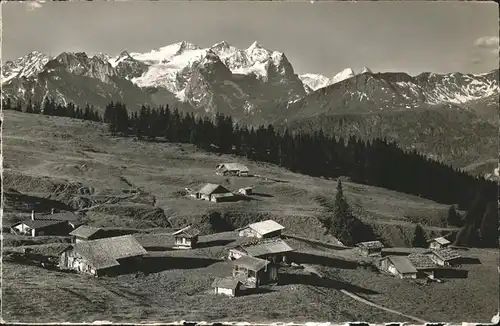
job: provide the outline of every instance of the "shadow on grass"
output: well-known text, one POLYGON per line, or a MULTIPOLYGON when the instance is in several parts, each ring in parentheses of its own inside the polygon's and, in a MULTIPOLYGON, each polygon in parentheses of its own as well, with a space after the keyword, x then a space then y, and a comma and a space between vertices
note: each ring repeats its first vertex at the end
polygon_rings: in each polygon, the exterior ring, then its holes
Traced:
POLYGON ((255 192, 251 194, 253 195, 251 196, 255 196, 262 197, 270 198, 274 197, 274 196, 270 194, 260 193, 255 192))
POLYGON ((250 288, 242 289, 241 294, 244 295, 248 295, 263 294, 275 292, 277 291, 271 289, 265 288, 259 287, 261 288, 250 288))
POLYGON ((449 279, 459 279, 468 278, 468 270, 457 269, 451 268, 444 268, 435 271, 435 276, 436 278, 449 279))
POLYGON ((223 239, 219 240, 215 240, 203 242, 198 242, 197 247, 198 248, 205 248, 217 246, 224 246, 235 241, 235 240, 226 239, 223 239))
POLYGON ((317 276, 313 275, 295 274, 279 274, 278 285, 299 284, 328 288, 340 290, 346 290, 353 293, 364 294, 371 295, 378 294, 378 292, 368 289, 347 283, 342 281, 325 278, 321 278, 317 276))
POLYGON ((177 249, 173 249, 172 246, 144 246, 144 248, 148 251, 173 251, 177 249))
POLYGON ((479 258, 469 257, 462 257, 458 259, 458 263, 461 264, 465 265, 466 264, 473 264, 473 265, 477 264, 481 264, 481 262, 479 258))
POLYGON ((144 257, 142 267, 141 265, 141 270, 146 273, 155 273, 171 269, 189 269, 204 268, 209 266, 219 261, 214 259, 205 258, 187 257, 144 257))
POLYGON ((289 256, 290 261, 297 263, 303 264, 305 263, 339 268, 346 269, 355 269, 360 265, 354 261, 350 261, 342 259, 324 256, 321 256, 307 253, 299 252, 290 252, 289 256))

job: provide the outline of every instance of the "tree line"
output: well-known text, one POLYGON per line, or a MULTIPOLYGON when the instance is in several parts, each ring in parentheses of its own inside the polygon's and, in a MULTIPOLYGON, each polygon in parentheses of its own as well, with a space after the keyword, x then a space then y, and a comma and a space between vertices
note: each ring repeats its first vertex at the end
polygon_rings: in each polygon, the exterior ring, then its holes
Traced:
MULTIPOLYGON (((377 186, 423 197, 445 204, 452 204, 463 210, 469 210, 473 205, 482 207, 476 209, 481 217, 469 217, 467 221, 477 221, 473 224, 479 226, 488 202, 496 202, 497 188, 496 184, 481 177, 476 177, 426 157, 415 151, 404 151, 395 144, 384 139, 377 139, 365 141, 352 137, 347 138, 326 136, 321 130, 314 133, 292 133, 287 130, 279 133, 272 125, 248 126, 235 123, 231 117, 218 114, 214 116, 196 116, 192 113, 184 113, 166 106, 151 107, 143 105, 135 112, 130 113, 123 103, 112 102, 107 105, 102 118, 92 106, 88 106, 82 110, 71 103, 65 104, 56 104, 53 100, 45 99, 39 106, 28 103, 23 111, 28 112, 71 117, 108 123, 110 132, 116 135, 135 137, 140 140, 152 140, 162 138, 170 142, 190 143, 208 151, 239 155, 255 161, 262 161, 279 165, 292 171, 317 177, 334 178, 344 175, 355 182, 377 186)), ((18 103, 14 107, 9 103, 4 103, 4 109, 21 110, 18 103)))

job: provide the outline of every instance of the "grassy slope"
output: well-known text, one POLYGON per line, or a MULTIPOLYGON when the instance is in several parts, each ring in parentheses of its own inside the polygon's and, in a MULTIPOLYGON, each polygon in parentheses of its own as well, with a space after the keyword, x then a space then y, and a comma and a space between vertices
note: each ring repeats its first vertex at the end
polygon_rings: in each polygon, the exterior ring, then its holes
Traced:
MULTIPOLYGON (((214 175, 213 167, 219 162, 236 159, 202 152, 189 145, 142 143, 110 137, 103 125, 69 119, 5 112, 4 141, 4 186, 35 196, 55 198, 66 202, 80 186, 89 186, 102 195, 123 194, 123 190, 140 187, 148 194, 148 202, 138 205, 164 209, 165 217, 155 216, 157 226, 166 218, 177 227, 188 221, 193 222, 205 233, 210 233, 210 224, 204 214, 216 210, 224 214, 237 226, 268 216, 282 222, 291 233, 329 241, 317 219, 323 209, 316 200, 317 196, 333 198, 336 182, 292 173, 274 166, 238 159, 248 165, 253 172, 282 182, 253 178, 227 178, 214 175), (186 186, 192 188, 200 182, 220 182, 233 189, 252 184, 259 193, 273 196, 257 196, 258 201, 216 204, 179 198, 176 192, 186 186), (69 187, 66 193, 54 189, 67 182, 80 182, 76 188, 69 187)), ((142 278, 126 275, 111 279, 94 280, 78 275, 44 270, 36 267, 4 263, 3 268, 3 303, 4 319, 11 321, 75 321, 103 319, 118 321, 191 319, 220 320, 304 321, 317 320, 368 320, 372 322, 399 319, 382 311, 359 304, 332 288, 323 289, 327 295, 316 292, 307 284, 286 284, 272 288, 272 292, 233 299, 215 297, 206 294, 213 277, 227 275, 228 264, 219 260, 206 267, 164 270, 142 278)), ((452 304, 437 302, 435 310, 413 293, 417 285, 404 285, 399 281, 362 269, 327 268, 326 272, 345 283, 378 292, 367 296, 373 301, 426 319, 437 320, 452 316, 459 320, 489 320, 495 309, 475 307, 466 300, 467 296, 498 304, 497 286, 482 281, 497 277, 495 254, 477 253, 482 256, 483 265, 470 266, 471 274, 467 280, 455 280, 416 291, 429 300, 434 286, 441 288, 439 298, 451 300, 452 304), (445 306, 444 312, 437 311, 445 306)), ((379 188, 345 182, 345 192, 355 211, 393 245, 402 245, 407 242, 414 226, 410 221, 412 215, 427 219, 431 225, 446 211, 447 207, 428 200, 379 188)), ((120 204, 107 206, 107 210, 91 211, 84 219, 101 225, 150 228, 149 221, 129 198, 126 205, 130 209, 123 212, 120 204)), ((290 245, 299 250, 350 260, 357 259, 350 251, 328 252, 290 239, 290 245)), ((190 255, 219 259, 227 244, 193 251, 190 255)), ((442 233, 448 230, 432 225, 427 232, 442 233)), ((18 214, 12 206, 7 213, 7 222, 18 214)), ((208 235, 203 241, 221 240, 208 235)))

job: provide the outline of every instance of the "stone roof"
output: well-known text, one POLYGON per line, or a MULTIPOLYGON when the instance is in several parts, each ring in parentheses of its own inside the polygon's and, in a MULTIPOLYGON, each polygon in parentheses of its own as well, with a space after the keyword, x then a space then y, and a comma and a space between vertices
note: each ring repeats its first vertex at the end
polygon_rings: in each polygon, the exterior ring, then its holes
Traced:
POLYGON ((250 224, 247 226, 262 235, 265 235, 279 230, 283 230, 284 226, 272 220, 267 220, 259 222, 250 224))
POLYGON ((242 256, 242 257, 233 261, 233 265, 236 266, 243 267, 250 270, 255 271, 259 271, 261 270, 269 264, 269 261, 249 256, 242 256))
POLYGON ((384 248, 384 245, 379 241, 370 241, 366 242, 361 242, 356 244, 356 246, 357 246, 364 249, 380 249, 384 248))
POLYGON ((415 268, 407 257, 401 256, 387 256, 387 257, 392 263, 396 269, 400 274, 406 274, 417 273, 417 269, 415 268))
POLYGON ((71 232, 70 235, 82 238, 88 238, 100 231, 103 229, 94 227, 91 226, 84 225, 80 226, 71 232))

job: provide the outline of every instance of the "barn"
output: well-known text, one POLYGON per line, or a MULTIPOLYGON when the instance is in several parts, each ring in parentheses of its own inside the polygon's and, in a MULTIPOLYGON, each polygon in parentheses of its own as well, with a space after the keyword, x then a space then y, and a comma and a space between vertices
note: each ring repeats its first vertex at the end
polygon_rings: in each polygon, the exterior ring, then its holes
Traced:
POLYGON ((200 232, 199 230, 190 226, 186 226, 188 227, 182 228, 183 229, 177 231, 172 234, 174 236, 175 240, 175 249, 190 249, 195 248, 198 242, 198 239, 200 232))
POLYGON ((136 271, 140 268, 140 263, 141 259, 147 252, 137 241, 133 236, 129 235, 86 241, 81 241, 70 246, 60 253, 59 268, 64 269, 75 270, 82 273, 87 273, 96 276, 121 274, 122 273, 136 271))
POLYGON ((55 213, 52 210, 52 214, 43 215, 38 219, 49 220, 54 220, 67 221, 68 224, 73 230, 77 228, 82 225, 83 225, 83 223, 79 221, 79 217, 75 213, 67 211, 66 211, 55 213))
POLYGON ((436 249, 431 251, 430 257, 434 263, 435 263, 440 266, 451 266, 459 264, 461 257, 457 252, 453 250, 448 248, 443 248, 445 249, 436 249))
POLYGON ((277 266, 265 260, 248 256, 243 256, 238 259, 233 261, 233 277, 237 278, 242 280, 245 286, 249 288, 258 288, 259 286, 274 282, 278 279, 277 266))
POLYGON ((229 201, 234 199, 234 194, 229 190, 221 185, 217 184, 207 183, 196 193, 196 198, 198 199, 216 202, 229 201))
POLYGON ((379 241, 370 241, 366 242, 361 242, 357 244, 356 243, 358 253, 363 256, 367 257, 376 256, 381 256, 382 250, 385 246, 379 241))
POLYGON ((242 164, 238 163, 221 163, 216 166, 216 174, 218 175, 222 175, 227 176, 225 175, 242 176, 248 176, 249 172, 249 171, 248 167, 242 164))
POLYGON ((417 270, 412 264, 408 258, 403 256, 387 256, 380 259, 379 264, 379 268, 383 271, 387 272, 400 278, 413 278, 413 279, 417 278, 417 270))
POLYGON ((231 260, 238 259, 243 256, 249 256, 258 258, 265 259, 274 263, 288 262, 288 254, 294 250, 284 241, 280 239, 273 239, 246 246, 239 246, 235 248, 230 249, 228 257, 231 260))
POLYGON ((105 237, 103 229, 85 225, 80 226, 69 234, 73 237, 73 243, 76 243, 82 241, 86 241, 93 240, 105 237))
POLYGON ((282 225, 272 220, 267 220, 251 224, 246 227, 239 229, 239 236, 242 237, 271 238, 276 237, 280 237, 284 228, 282 225))
POLYGON ((247 196, 251 195, 253 192, 253 188, 251 187, 243 187, 245 188, 240 188, 238 191, 239 194, 247 196))
POLYGON ((428 255, 420 253, 413 253, 407 256, 408 259, 417 271, 417 278, 422 278, 427 277, 433 280, 437 275, 436 274, 440 267, 432 261, 432 260, 428 255))
POLYGON ((447 248, 451 243, 450 241, 443 237, 439 237, 429 241, 429 248, 432 249, 438 249, 447 248))
POLYGON ((48 220, 34 220, 30 219, 22 222, 15 223, 11 227, 11 233, 21 235, 26 235, 34 237, 37 236, 45 236, 49 235, 56 236, 67 236, 71 229, 67 222, 68 221, 48 220))
POLYGON ((212 284, 212 287, 214 291, 214 294, 219 294, 226 295, 231 297, 235 297, 241 295, 241 289, 242 283, 240 279, 233 277, 226 277, 224 278, 216 278, 212 284))

